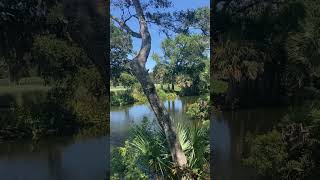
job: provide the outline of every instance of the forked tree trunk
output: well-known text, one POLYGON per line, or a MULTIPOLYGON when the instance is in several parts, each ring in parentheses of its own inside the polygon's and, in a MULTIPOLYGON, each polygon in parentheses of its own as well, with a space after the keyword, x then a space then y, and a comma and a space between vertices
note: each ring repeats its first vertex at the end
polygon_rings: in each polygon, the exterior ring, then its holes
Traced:
MULTIPOLYGON (((163 104, 160 100, 157 94, 155 86, 150 77, 145 67, 146 62, 150 52, 151 46, 151 37, 148 29, 146 20, 144 16, 142 8, 139 0, 132 0, 137 14, 139 19, 140 28, 140 32, 142 43, 140 50, 137 56, 133 60, 130 65, 132 72, 141 84, 144 92, 149 102, 151 107, 153 110, 160 125, 166 136, 172 157, 173 160, 176 164, 179 170, 184 170, 187 166, 187 159, 182 149, 176 130, 172 124, 172 120, 168 112, 165 108, 163 104)), ((184 175, 180 174, 182 179, 185 179, 184 175)))

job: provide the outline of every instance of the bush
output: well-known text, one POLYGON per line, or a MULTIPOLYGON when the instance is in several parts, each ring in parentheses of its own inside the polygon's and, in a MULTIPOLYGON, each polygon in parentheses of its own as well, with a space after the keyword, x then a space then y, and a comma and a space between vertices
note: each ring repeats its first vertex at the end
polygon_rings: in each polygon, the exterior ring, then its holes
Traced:
MULTIPOLYGON (((165 135, 158 126, 154 126, 155 123, 151 123, 145 118, 141 124, 136 126, 131 129, 131 134, 123 147, 116 148, 112 151, 111 174, 113 179, 131 179, 135 178, 142 179, 150 179, 154 178, 169 179, 177 179, 176 169, 172 161, 170 152, 165 135)), ((186 173, 195 179, 200 178, 207 178, 209 175, 208 168, 209 170, 209 122, 205 121, 188 127, 178 123, 176 126, 178 134, 183 150, 186 154, 190 168, 186 173)))
POLYGON ((307 131, 299 125, 294 124, 290 124, 286 127, 290 129, 284 129, 282 134, 275 130, 269 133, 249 138, 247 138, 247 142, 249 145, 249 157, 243 160, 244 164, 255 168, 265 178, 277 180, 287 180, 294 179, 298 180, 309 179, 313 179, 317 177, 319 166, 316 165, 317 161, 316 157, 317 152, 314 139, 310 138, 307 131))
POLYGON ((283 168, 284 162, 288 156, 286 149, 286 144, 283 140, 281 134, 275 130, 267 134, 254 137, 248 136, 246 140, 250 148, 249 152, 250 156, 243 160, 244 164, 250 166, 255 167, 259 173, 266 176, 276 178, 274 177, 279 177, 283 168))
POLYGON ((121 91, 111 92, 110 97, 111 103, 110 101, 111 105, 112 106, 121 106, 131 104, 135 102, 136 100, 134 94, 129 90, 124 90, 126 91, 121 91))
POLYGON ((209 120, 209 100, 210 102, 209 97, 204 97, 206 98, 200 98, 198 101, 198 102, 192 104, 187 107, 187 111, 186 113, 191 119, 196 120, 209 120))
POLYGON ((159 88, 157 88, 157 92, 160 99, 163 100, 172 100, 176 99, 177 95, 174 93, 166 93, 163 89, 159 88))
POLYGON ((214 94, 223 94, 227 92, 228 87, 228 83, 223 81, 217 80, 215 80, 211 82, 211 90, 213 93, 214 94))

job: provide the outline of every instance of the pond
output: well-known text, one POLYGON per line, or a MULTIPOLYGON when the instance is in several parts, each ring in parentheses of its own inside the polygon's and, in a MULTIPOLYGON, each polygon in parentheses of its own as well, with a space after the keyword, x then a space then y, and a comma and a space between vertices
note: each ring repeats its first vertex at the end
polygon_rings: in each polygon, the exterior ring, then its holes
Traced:
POLYGON ((35 143, 31 141, 20 141, 1 143, 0 146, 0 179, 3 180, 80 180, 91 180, 96 179, 103 180, 106 176, 106 166, 109 158, 107 156, 109 147, 107 142, 108 138, 105 136, 92 138, 86 137, 77 138, 65 137, 41 139, 39 142, 35 143))
POLYGON ((254 170, 244 167, 241 163, 241 159, 243 159, 243 154, 245 150, 244 144, 246 135, 249 133, 257 133, 261 134, 271 130, 276 123, 282 119, 286 112, 286 108, 278 107, 268 108, 251 109, 228 112, 217 112, 213 111, 211 118, 211 146, 213 149, 211 154, 213 158, 213 166, 211 166, 214 175, 213 179, 218 180, 254 180, 259 179, 254 170))
MULTIPOLYGON (((154 120, 155 116, 151 108, 148 103, 143 104, 136 104, 128 106, 115 107, 111 107, 110 114, 110 143, 111 147, 116 146, 121 146, 127 138, 129 129, 133 124, 137 124, 142 121, 144 117, 148 118, 150 120, 154 120)), ((178 99, 165 101, 164 104, 170 114, 174 120, 181 121, 188 121, 185 113, 187 109, 187 105, 193 103, 197 100, 197 97, 183 97, 178 99)))

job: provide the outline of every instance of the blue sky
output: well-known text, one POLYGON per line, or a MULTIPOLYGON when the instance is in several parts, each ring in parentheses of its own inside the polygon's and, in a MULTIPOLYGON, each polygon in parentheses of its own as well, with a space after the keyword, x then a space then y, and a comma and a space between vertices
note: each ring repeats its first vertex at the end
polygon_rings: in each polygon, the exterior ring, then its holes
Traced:
MULTIPOLYGON (((155 65, 156 63, 152 60, 151 55, 154 53, 158 53, 156 54, 162 55, 161 46, 161 42, 165 39, 165 35, 161 33, 159 33, 159 30, 157 26, 153 25, 149 25, 149 30, 151 34, 152 40, 151 50, 146 66, 146 68, 151 70, 155 65)), ((173 7, 168 10, 171 11, 178 10, 195 9, 201 7, 210 6, 210 0, 173 0, 173 7)), ((139 30, 139 25, 137 21, 136 21, 131 20, 126 23, 135 31, 138 32, 139 30)), ((133 38, 133 47, 134 51, 138 51, 140 47, 141 43, 141 39, 133 38)), ((119 10, 111 9, 111 13, 115 15, 115 16, 119 15, 118 11, 119 10)))

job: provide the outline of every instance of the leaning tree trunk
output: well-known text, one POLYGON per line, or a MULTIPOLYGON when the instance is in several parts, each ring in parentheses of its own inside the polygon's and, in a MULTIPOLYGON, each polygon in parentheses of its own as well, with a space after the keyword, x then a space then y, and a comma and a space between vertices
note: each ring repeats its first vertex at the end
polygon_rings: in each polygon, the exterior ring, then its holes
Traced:
MULTIPOLYGON (((142 43, 140 50, 137 56, 133 60, 130 65, 132 73, 134 74, 141 84, 144 92, 150 104, 150 105, 154 112, 160 125, 166 136, 172 157, 173 161, 175 162, 177 166, 179 171, 184 170, 187 166, 187 159, 182 149, 176 130, 172 124, 172 120, 169 114, 161 102, 157 94, 155 86, 150 77, 145 67, 146 62, 150 52, 151 46, 151 38, 150 34, 148 30, 147 23, 143 13, 143 9, 142 8, 139 0, 132 0, 137 14, 139 19, 140 28, 140 32, 142 43)), ((182 179, 185 179, 184 173, 180 173, 182 179)))

